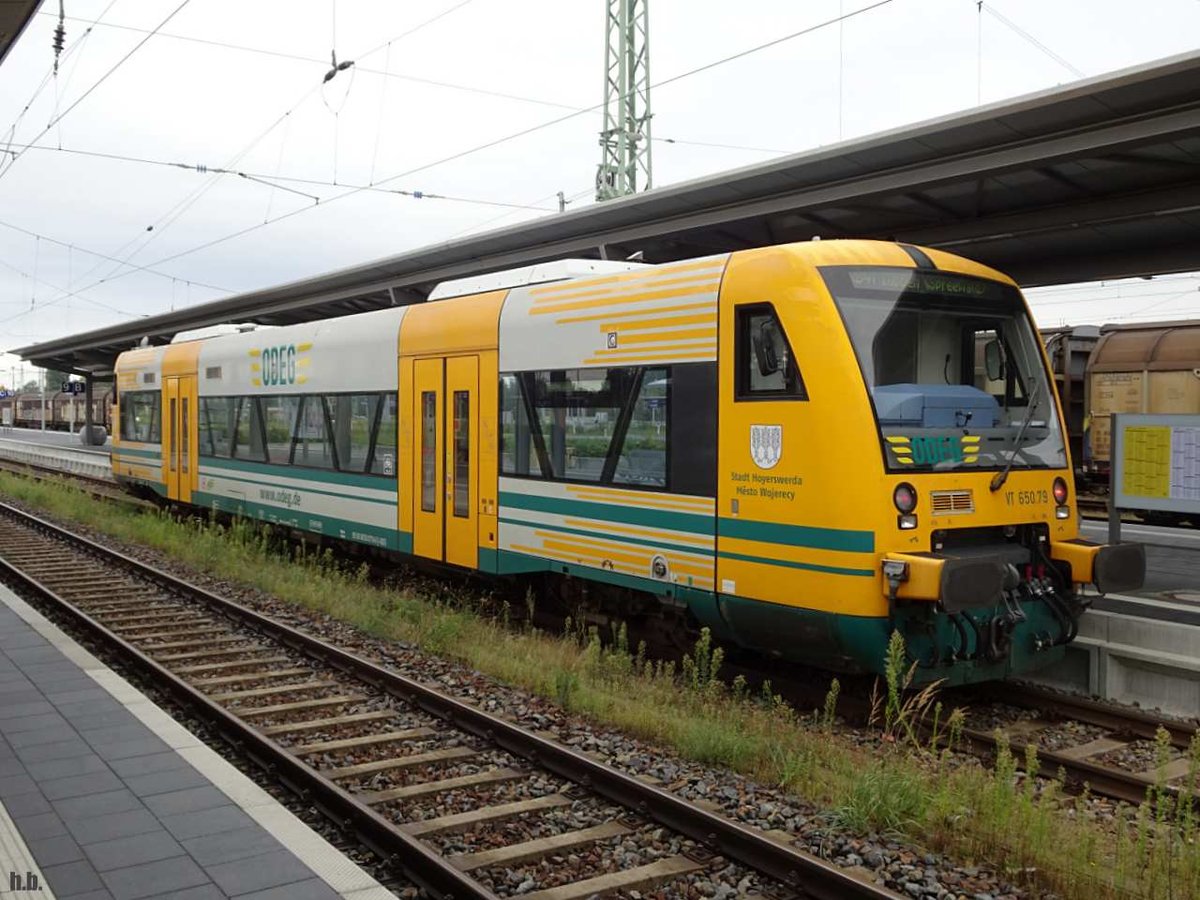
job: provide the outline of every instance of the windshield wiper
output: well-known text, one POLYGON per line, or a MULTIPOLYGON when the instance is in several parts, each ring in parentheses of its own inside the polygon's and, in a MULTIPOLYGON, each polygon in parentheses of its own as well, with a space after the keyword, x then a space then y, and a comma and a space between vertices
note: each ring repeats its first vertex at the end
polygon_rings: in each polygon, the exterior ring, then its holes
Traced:
POLYGON ((1004 485, 1018 455, 1026 431, 1031 422, 1036 409, 1037 400, 1040 395, 1042 384, 1040 380, 1035 382, 1028 401, 1028 407, 1015 439, 1012 454, 1002 470, 996 473, 989 485, 990 491, 994 493, 1004 485))

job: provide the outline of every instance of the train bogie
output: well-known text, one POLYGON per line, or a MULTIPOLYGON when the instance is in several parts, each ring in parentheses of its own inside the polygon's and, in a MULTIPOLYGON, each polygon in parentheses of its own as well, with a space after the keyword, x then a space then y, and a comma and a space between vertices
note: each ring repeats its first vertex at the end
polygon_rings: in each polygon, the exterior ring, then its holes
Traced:
POLYGON ((659 266, 582 263, 588 274, 572 278, 570 263, 444 286, 428 304, 134 351, 118 361, 119 439, 112 455, 118 478, 172 500, 254 517, 455 570, 513 579, 531 576, 610 586, 643 610, 673 610, 729 641, 768 654, 845 669, 880 671, 891 633, 900 631, 923 680, 974 681, 1028 670, 1058 657, 1082 610, 1076 586, 1094 581, 1107 590, 1139 584, 1144 561, 1137 546, 1101 547, 1078 539, 1066 429, 1042 347, 1016 286, 998 273, 949 254, 892 244, 850 241, 772 247, 659 266))

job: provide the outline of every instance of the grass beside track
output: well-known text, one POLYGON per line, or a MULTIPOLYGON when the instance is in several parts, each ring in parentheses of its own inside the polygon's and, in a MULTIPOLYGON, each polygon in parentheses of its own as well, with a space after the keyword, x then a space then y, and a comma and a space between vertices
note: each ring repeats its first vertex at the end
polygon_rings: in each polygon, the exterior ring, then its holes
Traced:
MULTIPOLYGON (((425 596, 413 590, 368 586, 365 571, 348 571, 327 555, 300 556, 249 524, 226 527, 99 504, 83 490, 55 481, 35 482, 0 472, 0 492, 62 519, 76 522, 124 541, 150 547, 204 573, 254 588, 355 625, 374 637, 412 642, 430 653, 455 658, 507 684, 550 698, 570 711, 671 750, 687 759, 732 769, 832 812, 835 821, 863 835, 891 834, 959 861, 994 868, 1014 882, 1070 898, 1200 897, 1200 856, 1197 815, 1191 804, 1153 787, 1140 808, 1117 807, 1110 817, 1084 798, 1064 796, 1057 781, 1024 778, 1001 740, 991 770, 972 763, 947 764, 945 758, 961 719, 944 713, 932 692, 908 701, 895 689, 902 679, 893 659, 891 683, 882 690, 877 741, 841 731, 836 724, 836 683, 822 711, 802 716, 768 692, 751 694, 739 682, 727 686, 719 677, 721 653, 702 640, 680 669, 646 661, 619 641, 604 648, 594 633, 557 636, 509 625, 506 616, 480 616, 464 598, 425 596), (920 742, 912 725, 919 715, 941 723, 934 740, 920 742)), ((1197 785, 1200 741, 1194 741, 1186 789, 1197 785)), ((1037 771, 1036 756, 1023 760, 1027 771, 1037 771)))

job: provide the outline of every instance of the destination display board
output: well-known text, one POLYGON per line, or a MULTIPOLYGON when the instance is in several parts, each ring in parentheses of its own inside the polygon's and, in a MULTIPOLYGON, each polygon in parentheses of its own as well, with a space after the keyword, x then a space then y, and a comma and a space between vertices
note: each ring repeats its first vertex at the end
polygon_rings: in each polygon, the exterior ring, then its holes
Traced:
POLYGON ((1200 415, 1166 415, 1114 414, 1112 418, 1112 488, 1116 507, 1123 509, 1143 509, 1172 512, 1200 512, 1200 415))

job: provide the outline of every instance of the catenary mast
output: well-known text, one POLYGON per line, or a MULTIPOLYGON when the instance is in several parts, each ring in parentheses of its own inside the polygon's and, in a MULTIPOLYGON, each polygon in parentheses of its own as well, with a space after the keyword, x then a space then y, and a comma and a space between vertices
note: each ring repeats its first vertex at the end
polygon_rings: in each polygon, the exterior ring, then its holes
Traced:
POLYGON ((602 158, 596 176, 596 200, 606 200, 646 190, 652 186, 651 163, 651 121, 647 0, 606 0, 605 98, 603 130, 600 135, 602 158))

